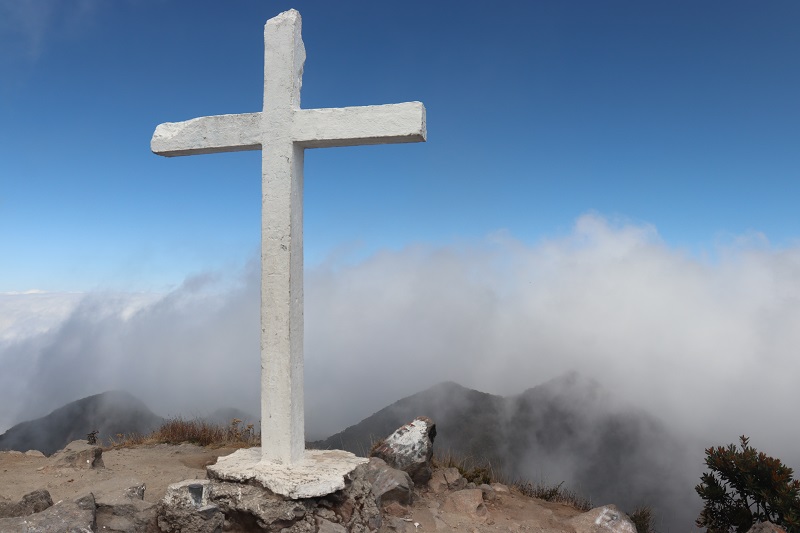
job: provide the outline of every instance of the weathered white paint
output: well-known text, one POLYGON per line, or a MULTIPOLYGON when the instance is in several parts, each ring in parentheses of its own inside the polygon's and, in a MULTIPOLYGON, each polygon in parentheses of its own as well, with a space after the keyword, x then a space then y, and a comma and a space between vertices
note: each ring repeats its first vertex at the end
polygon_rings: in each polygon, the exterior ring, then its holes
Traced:
POLYGON ((246 483, 254 481, 275 493, 292 498, 310 498, 330 494, 345 487, 344 477, 354 470, 358 465, 366 463, 370 460, 339 450, 307 450, 300 461, 289 465, 260 461, 260 448, 241 449, 228 456, 219 457, 216 464, 207 467, 208 475, 214 478, 230 481, 246 483))
POLYGON ((151 150, 159 155, 175 156, 262 149, 262 184, 261 401, 262 463, 292 465, 304 460, 303 351, 303 285, 302 206, 304 149, 309 148, 426 141, 425 108, 418 102, 389 105, 325 109, 299 109, 305 49, 301 37, 301 19, 298 11, 290 10, 269 20, 265 27, 265 63, 263 111, 256 113, 203 117, 177 123, 165 123, 157 126, 151 142, 151 150))

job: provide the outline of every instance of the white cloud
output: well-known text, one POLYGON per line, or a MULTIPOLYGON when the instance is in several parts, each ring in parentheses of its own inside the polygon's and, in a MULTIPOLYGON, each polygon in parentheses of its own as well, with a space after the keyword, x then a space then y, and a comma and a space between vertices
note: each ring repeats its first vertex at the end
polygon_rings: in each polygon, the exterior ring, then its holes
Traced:
MULTIPOLYGON (((715 261, 702 261, 664 244, 653 227, 588 215, 581 217, 570 234, 528 246, 503 232, 464 246, 411 246, 396 252, 382 252, 356 264, 318 267, 306 273, 306 407, 309 436, 318 437, 340 430, 392 402, 441 381, 452 380, 487 392, 514 394, 574 368, 585 373, 624 398, 658 415, 704 445, 734 442, 738 434, 747 433, 756 447, 799 467, 794 426, 789 423, 800 400, 798 387, 800 327, 800 248, 779 250, 747 240, 716 251, 715 261)), ((132 296, 93 294, 74 304, 54 303, 49 316, 59 318, 59 327, 19 334, 0 326, 0 429, 27 416, 41 415, 67 401, 112 388, 125 388, 144 399, 158 414, 195 414, 224 404, 257 410, 259 359, 259 270, 255 262, 229 280, 207 276, 192 279, 171 293, 141 304, 131 313, 132 296)))

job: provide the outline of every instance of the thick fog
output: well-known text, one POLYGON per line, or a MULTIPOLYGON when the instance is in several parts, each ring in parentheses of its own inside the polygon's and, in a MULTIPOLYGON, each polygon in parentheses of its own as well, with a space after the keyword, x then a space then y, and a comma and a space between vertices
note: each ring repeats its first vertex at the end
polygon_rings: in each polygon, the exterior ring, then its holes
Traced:
MULTIPOLYGON (((579 218, 569 234, 534 243, 523 243, 502 232, 478 242, 447 246, 418 245, 374 255, 362 261, 318 265, 306 271, 305 385, 307 437, 316 439, 337 432, 398 399, 447 379, 492 394, 512 395, 573 369, 593 378, 620 400, 654 413, 687 445, 700 470, 703 446, 737 442, 738 435, 747 434, 755 447, 800 469, 796 407, 800 402, 800 357, 800 247, 776 249, 761 235, 744 236, 699 257, 663 244, 654 227, 610 220, 590 213, 579 218)), ((259 341, 259 270, 255 259, 238 272, 196 274, 168 294, 0 294, 0 432, 22 420, 40 416, 69 401, 110 389, 125 389, 144 400, 157 415, 195 415, 230 406, 258 413, 259 341)))

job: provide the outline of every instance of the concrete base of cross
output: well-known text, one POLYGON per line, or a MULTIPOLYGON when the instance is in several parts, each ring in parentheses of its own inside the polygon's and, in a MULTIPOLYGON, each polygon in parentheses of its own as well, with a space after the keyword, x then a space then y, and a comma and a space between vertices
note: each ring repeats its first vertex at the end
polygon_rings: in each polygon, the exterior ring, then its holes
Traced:
POLYGON ((275 493, 293 499, 318 497, 327 495, 345 488, 345 477, 352 472, 360 465, 368 462, 367 458, 358 457, 349 452, 338 450, 306 450, 303 460, 291 465, 286 465, 261 461, 261 447, 239 450, 228 456, 219 457, 216 464, 207 467, 208 476, 215 479, 245 483, 254 481, 275 493))

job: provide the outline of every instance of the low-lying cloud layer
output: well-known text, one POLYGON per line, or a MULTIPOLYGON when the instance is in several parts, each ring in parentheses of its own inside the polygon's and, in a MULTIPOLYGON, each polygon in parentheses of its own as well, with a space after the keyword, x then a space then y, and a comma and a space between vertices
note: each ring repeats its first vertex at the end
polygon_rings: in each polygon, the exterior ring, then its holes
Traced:
MULTIPOLYGON (((528 246, 503 233, 460 246, 415 246, 379 253, 355 265, 324 265, 306 271, 306 411, 308 437, 324 437, 358 421, 395 400, 446 380, 496 394, 514 394, 573 369, 589 375, 625 400, 654 413, 700 447, 733 442, 744 432, 757 448, 800 468, 794 407, 800 404, 800 389, 795 386, 800 375, 800 247, 776 250, 760 239, 745 239, 715 253, 715 260, 701 260, 664 245, 653 227, 624 223, 616 224, 596 215, 584 215, 570 234, 528 246)), ((0 323, 0 431, 25 418, 40 416, 66 402, 108 389, 126 389, 143 399, 158 414, 200 414, 228 404, 257 413, 259 363, 259 270, 255 262, 229 278, 199 275, 163 296, 91 294, 62 307, 61 318, 45 331, 11 320, 0 323)), ((7 315, 11 295, 0 295, 0 309, 7 315)), ((27 300, 21 295, 14 295, 17 313, 27 300)))

